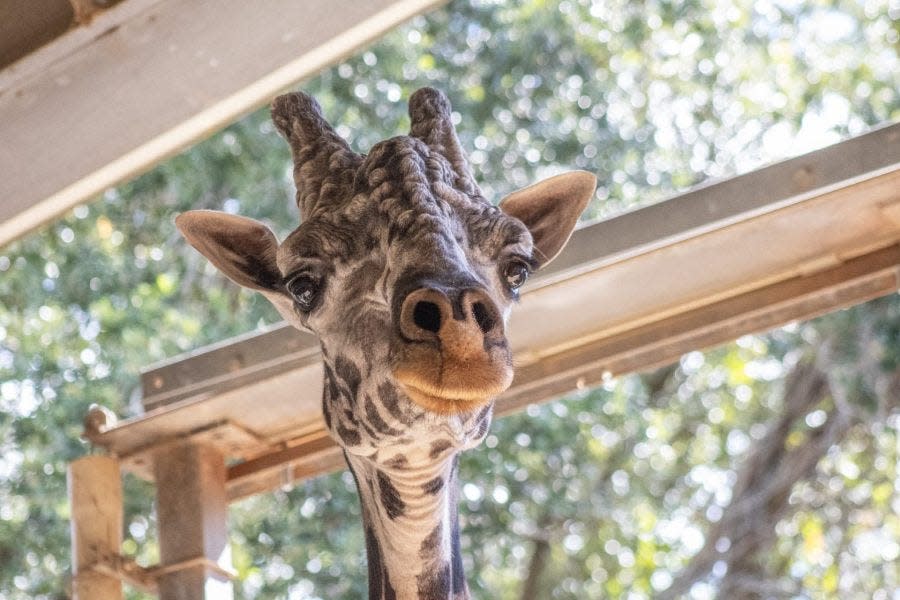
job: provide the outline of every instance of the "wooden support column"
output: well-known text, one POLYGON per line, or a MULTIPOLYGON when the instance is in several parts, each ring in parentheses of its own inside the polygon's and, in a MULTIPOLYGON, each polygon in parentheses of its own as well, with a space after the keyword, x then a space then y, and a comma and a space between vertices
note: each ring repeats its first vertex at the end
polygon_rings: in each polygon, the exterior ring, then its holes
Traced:
POLYGON ((227 530, 226 466, 222 454, 213 447, 184 442, 165 447, 157 452, 154 459, 157 490, 157 503, 160 555, 158 583, 160 600, 229 600, 234 596, 229 576, 231 561, 227 530))
POLYGON ((69 465, 67 478, 69 499, 71 510, 71 536, 73 571, 73 599, 78 600, 121 600, 123 596, 122 582, 117 578, 94 570, 95 565, 115 565, 120 554, 123 531, 123 510, 121 476, 118 461, 108 456, 92 455, 77 459, 69 465))

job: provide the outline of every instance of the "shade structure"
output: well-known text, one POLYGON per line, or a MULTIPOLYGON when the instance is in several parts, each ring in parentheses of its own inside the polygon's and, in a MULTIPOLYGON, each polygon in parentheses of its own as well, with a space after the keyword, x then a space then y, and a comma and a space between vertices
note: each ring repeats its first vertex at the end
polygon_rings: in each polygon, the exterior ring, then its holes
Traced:
MULTIPOLYGON (((580 228, 562 255, 528 284, 508 326, 517 368, 514 384, 498 401, 498 414, 505 414, 620 374, 670 363, 689 350, 700 349, 800 319, 805 319, 897 291, 900 268, 900 125, 894 125, 742 176, 706 185, 663 202, 580 228)), ((142 377, 146 413, 98 434, 93 441, 121 459, 125 468, 152 479, 154 449, 180 438, 215 445, 228 458, 227 487, 231 501, 333 470, 344 464, 339 449, 327 436, 321 414, 322 369, 317 340, 281 324, 268 331, 251 334, 148 368, 142 377)))

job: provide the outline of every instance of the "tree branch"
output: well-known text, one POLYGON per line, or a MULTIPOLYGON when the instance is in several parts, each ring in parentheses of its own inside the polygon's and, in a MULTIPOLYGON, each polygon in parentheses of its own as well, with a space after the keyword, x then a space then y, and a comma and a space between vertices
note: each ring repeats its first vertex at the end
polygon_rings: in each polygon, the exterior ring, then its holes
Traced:
MULTIPOLYGON (((836 407, 823 425, 810 431, 806 442, 792 449, 788 448, 787 439, 796 424, 817 406, 829 393, 826 376, 812 364, 800 363, 787 377, 783 412, 772 421, 765 436, 747 458, 739 470, 731 501, 720 520, 709 528, 704 546, 668 588, 658 596, 662 600, 672 599, 688 590, 696 582, 706 577, 716 562, 725 561, 728 569, 720 587, 720 597, 732 599, 755 598, 760 597, 761 566, 757 561, 760 551, 771 545, 775 535, 774 526, 787 510, 789 494, 795 483, 810 477, 819 461, 831 446, 842 438, 854 420, 836 407), (728 540, 727 549, 721 551, 717 547, 722 539, 728 540)), ((765 595, 781 595, 767 588, 765 595)))
POLYGON ((550 513, 545 513, 538 523, 538 530, 532 538, 534 546, 527 570, 527 577, 522 587, 520 600, 540 600, 540 580, 546 568, 550 547, 550 540, 547 531, 551 521, 550 513))

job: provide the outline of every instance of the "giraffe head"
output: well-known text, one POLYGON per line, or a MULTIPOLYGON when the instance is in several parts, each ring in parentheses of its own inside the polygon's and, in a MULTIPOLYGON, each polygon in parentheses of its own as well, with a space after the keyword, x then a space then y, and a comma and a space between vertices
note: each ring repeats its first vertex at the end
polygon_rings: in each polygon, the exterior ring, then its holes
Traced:
POLYGON ((467 447, 481 440, 487 428, 492 400, 511 384, 512 362, 504 323, 529 273, 547 263, 561 250, 594 190, 595 177, 582 171, 560 175, 511 194, 495 207, 481 195, 455 134, 448 99, 440 92, 426 87, 410 98, 411 134, 381 141, 366 155, 355 154, 325 120, 317 101, 299 92, 278 97, 271 106, 274 123, 291 145, 301 225, 280 244, 268 227, 247 218, 210 211, 190 211, 175 221, 187 240, 234 282, 263 293, 286 320, 321 337, 325 367, 324 418, 333 435, 349 452, 370 455, 386 447, 422 438, 434 439, 434 428, 448 430, 446 449, 467 447))

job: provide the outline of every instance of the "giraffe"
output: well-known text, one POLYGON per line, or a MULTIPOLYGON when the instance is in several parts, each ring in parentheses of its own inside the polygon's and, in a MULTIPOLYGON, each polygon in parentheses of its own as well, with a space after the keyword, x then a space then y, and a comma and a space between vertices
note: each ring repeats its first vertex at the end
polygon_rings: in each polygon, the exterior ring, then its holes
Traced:
POLYGON ((469 599, 461 555, 458 513, 459 453, 480 444, 489 429, 494 399, 510 385, 514 370, 505 331, 507 318, 529 273, 550 261, 563 248, 596 186, 594 175, 579 171, 564 173, 512 193, 494 207, 481 193, 457 138, 447 96, 427 87, 409 97, 410 133, 378 142, 367 155, 356 154, 326 121, 316 100, 300 92, 279 96, 272 104, 272 120, 291 147, 301 224, 281 243, 265 225, 244 217, 212 211, 188 211, 175 220, 186 240, 235 283, 263 293, 290 324, 319 335, 323 359, 324 385, 322 408, 326 428, 343 450, 360 498, 368 565, 368 583, 370 599, 469 599))

